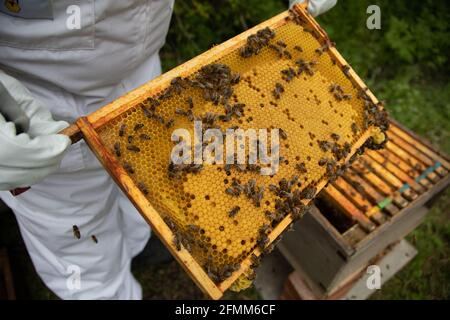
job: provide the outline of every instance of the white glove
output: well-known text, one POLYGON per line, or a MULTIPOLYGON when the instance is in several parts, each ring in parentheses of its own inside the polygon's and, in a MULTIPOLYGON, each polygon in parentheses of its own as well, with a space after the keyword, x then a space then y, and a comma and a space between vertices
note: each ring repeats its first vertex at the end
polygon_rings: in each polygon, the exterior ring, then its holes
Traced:
POLYGON ((69 125, 63 121, 54 121, 51 114, 41 103, 34 99, 29 91, 18 81, 0 70, 0 190, 8 190, 32 185, 58 169, 61 160, 65 151, 71 144, 69 137, 57 133, 69 125), (15 124, 11 122, 7 122, 1 112, 3 103, 11 103, 16 107, 21 109, 30 120, 28 132, 17 135, 15 124), (7 98, 8 93, 13 100, 7 98))
MULTIPOLYGON (((308 8, 308 12, 314 17, 315 17, 329 10, 336 5, 337 1, 338 0, 309 0, 307 8, 308 8)), ((294 4, 301 3, 302 3, 306 0, 290 0, 289 2, 291 8, 294 4)))

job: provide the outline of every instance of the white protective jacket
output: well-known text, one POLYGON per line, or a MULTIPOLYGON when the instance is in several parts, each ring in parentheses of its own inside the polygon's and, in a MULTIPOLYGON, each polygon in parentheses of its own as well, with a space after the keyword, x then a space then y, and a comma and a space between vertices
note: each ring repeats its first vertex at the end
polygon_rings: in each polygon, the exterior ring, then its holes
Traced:
MULTIPOLYGON (((55 120, 75 121, 79 117, 88 114, 160 74, 161 70, 158 52, 164 43, 173 7, 173 0, 123 0, 119 1, 89 0, 67 1, 36 0, 32 1, 9 1, 0 3, 0 69, 19 80, 38 99, 50 110, 55 120), (12 6, 6 2, 18 4, 12 6)), ((140 299, 142 295, 140 286, 130 272, 131 258, 139 253, 148 241, 150 229, 131 204, 118 189, 83 141, 71 146, 64 157, 59 170, 17 197, 13 197, 9 192, 0 192, 0 196, 7 205, 13 209, 20 227, 21 233, 37 271, 47 286, 62 299, 140 299), (79 240, 74 237, 72 228, 77 225, 82 236, 79 240), (92 234, 99 240, 97 244, 91 238, 92 234)))

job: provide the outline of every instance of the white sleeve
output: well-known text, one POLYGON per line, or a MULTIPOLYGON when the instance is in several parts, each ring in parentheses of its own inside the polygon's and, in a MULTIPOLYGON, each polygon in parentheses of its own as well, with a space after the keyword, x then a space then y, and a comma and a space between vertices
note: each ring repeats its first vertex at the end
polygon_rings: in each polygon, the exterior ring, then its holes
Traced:
POLYGON ((1 112, 1 104, 0 107, 0 190, 6 190, 18 187, 23 187, 31 185, 39 181, 49 174, 57 170, 65 151, 70 145, 70 141, 69 137, 56 133, 68 125, 65 121, 54 121, 50 113, 41 103, 34 99, 31 94, 20 82, 0 71, 0 101, 6 102, 5 96, 11 97, 7 102, 10 106, 23 111, 30 120, 30 129, 25 133, 17 134, 15 124, 7 121, 1 112))
MULTIPOLYGON (((309 0, 308 5, 308 10, 311 15, 315 17, 329 10, 336 5, 337 1, 338 0, 309 0)), ((302 3, 306 0, 290 0, 290 6, 291 8, 294 4, 301 3, 302 3)))

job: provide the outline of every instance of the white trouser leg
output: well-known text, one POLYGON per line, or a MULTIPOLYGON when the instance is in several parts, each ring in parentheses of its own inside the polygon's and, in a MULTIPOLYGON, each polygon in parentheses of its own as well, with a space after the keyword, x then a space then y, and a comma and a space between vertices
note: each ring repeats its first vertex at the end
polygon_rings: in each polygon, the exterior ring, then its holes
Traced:
POLYGON ((150 228, 147 223, 141 215, 128 199, 123 193, 119 191, 121 195, 118 199, 122 222, 122 230, 126 243, 133 258, 140 253, 144 248, 148 241, 150 237, 150 228))
POLYGON ((92 155, 85 169, 76 172, 54 174, 24 193, 15 198, 7 192, 0 193, 3 200, 13 209, 20 227, 21 233, 36 269, 45 284, 61 298, 66 299, 141 299, 142 295, 141 288, 131 273, 130 268, 131 258, 144 247, 149 237, 149 227, 138 214, 125 206, 122 202, 126 201, 104 169, 92 155), (69 278, 74 272, 74 268, 80 270, 80 289, 71 290, 67 283, 69 278), (72 225, 77 225, 81 233, 81 239, 74 238, 72 225), (98 240, 97 244, 90 238, 94 234, 98 240))

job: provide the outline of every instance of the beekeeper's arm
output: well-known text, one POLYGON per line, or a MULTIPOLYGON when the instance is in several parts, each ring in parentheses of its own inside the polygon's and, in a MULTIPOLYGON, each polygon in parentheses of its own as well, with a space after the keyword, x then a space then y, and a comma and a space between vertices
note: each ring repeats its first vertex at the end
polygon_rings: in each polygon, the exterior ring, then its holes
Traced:
POLYGON ((29 186, 41 180, 57 169, 65 151, 70 144, 70 139, 66 136, 57 133, 69 125, 63 121, 54 121, 50 112, 38 101, 34 99, 29 91, 18 81, 0 70, 0 190, 8 190, 16 188, 29 186), (5 111, 2 115, 2 109, 6 111, 6 107, 11 108, 20 108, 29 120, 29 128, 26 133, 17 134, 15 124, 6 120, 5 111))
POLYGON ((336 5, 337 1, 338 0, 290 0, 290 7, 291 7, 295 4, 300 3, 304 3, 305 1, 309 2, 307 7, 310 14, 315 17, 329 10, 336 5))

